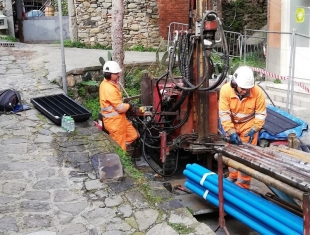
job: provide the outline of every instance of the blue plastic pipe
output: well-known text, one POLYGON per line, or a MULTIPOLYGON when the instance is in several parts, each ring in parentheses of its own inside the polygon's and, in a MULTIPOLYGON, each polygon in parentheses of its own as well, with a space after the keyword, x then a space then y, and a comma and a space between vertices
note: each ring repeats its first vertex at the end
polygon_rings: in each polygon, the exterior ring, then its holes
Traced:
MULTIPOLYGON (((273 229, 277 232, 281 234, 287 234, 296 235, 300 234, 285 225, 279 222, 275 219, 267 215, 241 200, 230 194, 224 191, 223 190, 224 199, 225 197, 225 202, 223 203, 228 203, 231 205, 235 206, 241 212, 243 212, 251 215, 251 217, 256 219, 256 220, 261 222, 261 224, 264 224, 273 229)), ((201 178, 192 172, 188 170, 184 170, 184 172, 183 172, 185 176, 196 184, 200 185, 201 178)), ((208 190, 218 197, 218 187, 207 181, 205 181, 202 187, 206 190, 208 190)))
MULTIPOLYGON (((229 182, 228 180, 224 179, 223 186, 223 190, 236 197, 257 209, 267 215, 275 219, 281 223, 292 229, 300 234, 304 233, 303 232, 303 219, 294 214, 266 200, 247 190, 241 188, 233 183, 229 182)), ((186 169, 192 172, 202 178, 205 173, 213 173, 213 175, 209 175, 205 180, 209 182, 218 187, 218 176, 209 170, 195 163, 193 164, 187 164, 186 169)))
MULTIPOLYGON (((261 223, 257 221, 249 215, 245 213, 240 211, 235 207, 229 203, 225 202, 224 205, 224 209, 226 212, 245 224, 246 224, 251 228, 261 234, 268 235, 276 235, 277 233, 275 232, 270 228, 261 224, 261 223)), ((219 205, 218 196, 214 194, 211 192, 206 193, 207 190, 203 188, 199 185, 189 180, 187 180, 184 185, 187 188, 198 195, 202 197, 214 205, 218 207, 219 205)))

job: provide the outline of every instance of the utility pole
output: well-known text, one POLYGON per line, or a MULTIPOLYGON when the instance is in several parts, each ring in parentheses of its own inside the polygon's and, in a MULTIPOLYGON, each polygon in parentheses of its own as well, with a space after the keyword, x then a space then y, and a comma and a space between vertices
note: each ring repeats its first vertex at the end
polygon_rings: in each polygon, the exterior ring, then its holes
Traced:
POLYGON ((63 28, 62 13, 62 9, 61 0, 58 0, 58 8, 59 18, 60 36, 61 53, 62 63, 62 80, 63 90, 66 95, 67 95, 67 82, 66 71, 65 56, 64 47, 63 32, 63 28))

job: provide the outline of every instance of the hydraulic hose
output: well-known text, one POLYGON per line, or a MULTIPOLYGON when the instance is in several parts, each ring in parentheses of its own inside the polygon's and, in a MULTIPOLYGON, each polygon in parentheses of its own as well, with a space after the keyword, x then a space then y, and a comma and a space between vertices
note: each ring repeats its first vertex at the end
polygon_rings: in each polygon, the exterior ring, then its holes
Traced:
MULTIPOLYGON (((212 16, 216 17, 219 23, 219 30, 221 34, 223 43, 224 55, 223 54, 224 65, 222 73, 220 75, 215 83, 211 86, 207 88, 200 88, 197 90, 201 91, 205 91, 212 90, 219 86, 224 80, 226 77, 229 67, 229 55, 227 43, 226 39, 222 25, 222 23, 220 19, 215 12, 211 12, 207 14, 205 14, 205 15, 202 22, 204 22, 207 17, 211 15, 212 16)), ((204 58, 205 58, 207 58, 206 51, 207 50, 205 45, 206 44, 202 43, 203 48, 204 58)), ((201 34, 200 32, 201 37, 201 41, 203 42, 203 38, 202 27, 201 29, 201 34)), ((207 60, 205 59, 205 63, 207 64, 207 60)), ((204 72, 207 73, 207 72, 208 71, 204 72)), ((204 75, 207 76, 207 75, 208 74, 204 75)))
MULTIPOLYGON (((203 88, 199 87, 204 83, 207 78, 208 75, 208 71, 206 70, 201 80, 197 85, 193 85, 184 75, 183 77, 183 81, 190 87, 186 87, 180 86, 176 80, 177 77, 173 76, 173 74, 172 70, 174 66, 173 66, 175 62, 175 53, 177 44, 176 42, 178 38, 176 37, 172 51, 169 60, 169 74, 172 80, 176 86, 183 90, 192 90, 207 91, 212 90, 219 86, 224 80, 226 77, 228 71, 229 63, 229 59, 228 48, 222 25, 222 23, 219 17, 218 18, 215 12, 211 12, 207 14, 206 13, 202 21, 203 23, 209 15, 214 15, 218 21, 219 23, 219 30, 221 34, 223 42, 224 55, 223 58, 224 62, 224 66, 222 72, 215 83, 211 86, 203 88)), ((204 44, 203 44, 203 48, 204 58, 205 67, 207 67, 208 63, 206 52, 206 48, 204 44)), ((201 26, 201 33, 200 31, 201 39, 201 43, 203 43, 203 33, 203 29, 201 26)), ((186 65, 189 66, 189 64, 186 65)), ((191 52, 190 55, 191 57, 191 52)))
MULTIPOLYGON (((145 160, 152 169, 155 172, 159 175, 163 177, 169 177, 173 176, 176 172, 178 168, 179 152, 179 150, 177 150, 177 152, 175 168, 171 174, 165 174, 161 172, 158 171, 152 164, 149 160, 145 151, 145 135, 141 138, 143 139, 142 144, 142 153, 145 160)), ((163 164, 165 164, 164 162, 163 164)), ((164 167, 163 168, 164 170, 164 167)))
POLYGON ((269 95, 263 87, 258 84, 260 83, 256 84, 262 89, 270 101, 275 108, 275 105, 273 101, 270 97, 269 95))

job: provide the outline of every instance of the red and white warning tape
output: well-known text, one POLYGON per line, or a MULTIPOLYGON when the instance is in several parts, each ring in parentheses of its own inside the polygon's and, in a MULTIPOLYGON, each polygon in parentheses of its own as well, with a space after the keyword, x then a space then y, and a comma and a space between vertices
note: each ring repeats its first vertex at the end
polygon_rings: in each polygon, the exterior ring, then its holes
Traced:
MULTIPOLYGON (((283 76, 269 72, 263 69, 255 67, 250 67, 253 71, 260 72, 258 73, 264 74, 268 76, 282 80, 288 80, 288 77, 287 76, 283 76)), ((304 84, 303 83, 294 81, 295 85, 296 84, 307 92, 310 93, 310 88, 308 87, 304 84)))

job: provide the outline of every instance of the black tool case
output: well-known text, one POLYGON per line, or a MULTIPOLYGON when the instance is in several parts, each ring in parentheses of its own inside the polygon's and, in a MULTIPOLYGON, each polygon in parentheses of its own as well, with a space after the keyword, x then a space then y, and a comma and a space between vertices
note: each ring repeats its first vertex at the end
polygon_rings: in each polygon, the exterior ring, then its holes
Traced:
POLYGON ((57 125, 61 125, 61 119, 64 114, 70 116, 77 122, 82 122, 88 120, 91 116, 91 112, 90 112, 82 106, 66 95, 64 94, 59 94, 57 95, 53 95, 41 97, 33 98, 30 100, 34 107, 47 117, 57 125))

